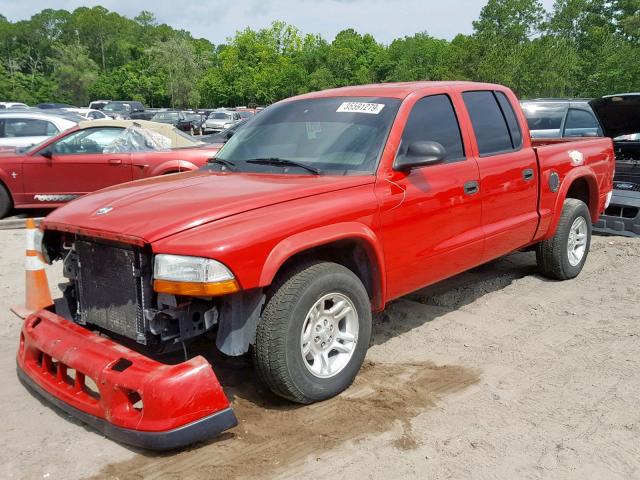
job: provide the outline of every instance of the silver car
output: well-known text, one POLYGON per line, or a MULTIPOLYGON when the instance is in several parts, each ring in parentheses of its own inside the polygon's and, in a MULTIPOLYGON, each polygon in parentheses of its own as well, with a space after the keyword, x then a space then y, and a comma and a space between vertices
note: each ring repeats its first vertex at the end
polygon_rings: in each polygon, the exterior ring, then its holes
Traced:
POLYGON ((239 122, 242 118, 238 112, 226 110, 212 111, 207 119, 204 123, 203 128, 205 134, 219 132, 228 128, 239 122))
POLYGON ((41 142, 50 137, 55 135, 76 125, 79 122, 72 119, 72 114, 69 114, 69 119, 62 116, 54 115, 46 113, 36 113, 28 110, 18 111, 8 109, 0 112, 0 147, 27 147, 41 142))
POLYGON ((528 123, 530 133, 532 138, 590 137, 591 136, 602 136, 602 130, 589 104, 589 99, 558 99, 551 98, 545 99, 522 100, 520 103, 528 123))

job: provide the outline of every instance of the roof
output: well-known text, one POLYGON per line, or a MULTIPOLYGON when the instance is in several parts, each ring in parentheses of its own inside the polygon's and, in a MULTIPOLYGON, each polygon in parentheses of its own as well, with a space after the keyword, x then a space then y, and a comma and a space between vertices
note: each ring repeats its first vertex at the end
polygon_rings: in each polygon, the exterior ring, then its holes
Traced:
POLYGON ((63 112, 66 114, 61 114, 57 112, 49 113, 49 110, 29 109, 8 109, 4 110, 0 110, 0 117, 5 118, 24 118, 40 120, 47 120, 52 122, 59 126, 64 126, 64 128, 68 128, 76 124, 82 117, 70 112, 63 112))
POLYGON ((431 89, 442 89, 443 87, 458 88, 495 89, 504 89, 504 86, 494 84, 464 81, 418 81, 414 82, 385 83, 342 87, 304 94, 296 97, 292 97, 293 99, 314 98, 337 96, 370 97, 378 97, 397 98, 402 99, 415 92, 431 89))
POLYGON ((114 127, 127 128, 135 125, 160 133, 171 140, 172 148, 185 148, 199 146, 203 143, 191 138, 178 130, 173 126, 169 124, 165 124, 143 120, 125 120, 97 119, 99 120, 82 121, 78 123, 78 128, 82 129, 100 127, 114 127))

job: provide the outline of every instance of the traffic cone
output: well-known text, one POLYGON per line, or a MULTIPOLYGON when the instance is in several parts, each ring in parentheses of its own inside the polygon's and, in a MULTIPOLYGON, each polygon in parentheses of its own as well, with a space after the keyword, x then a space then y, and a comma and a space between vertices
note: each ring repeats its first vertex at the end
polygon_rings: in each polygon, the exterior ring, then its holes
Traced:
POLYGON ((11 311, 23 319, 32 313, 53 304, 43 261, 39 258, 35 248, 35 221, 31 218, 26 219, 26 234, 27 244, 25 264, 25 302, 24 306, 17 306, 11 307, 11 311))

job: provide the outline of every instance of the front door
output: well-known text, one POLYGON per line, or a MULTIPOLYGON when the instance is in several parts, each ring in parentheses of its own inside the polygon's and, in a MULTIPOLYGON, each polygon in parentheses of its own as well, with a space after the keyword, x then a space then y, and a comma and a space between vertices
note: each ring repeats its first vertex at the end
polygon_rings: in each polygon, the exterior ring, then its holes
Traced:
POLYGON ((451 98, 445 94, 424 97, 416 102, 409 116, 403 133, 398 155, 405 155, 412 142, 433 141, 440 143, 445 148, 445 158, 442 163, 413 169, 407 172, 394 171, 390 178, 377 181, 376 192, 381 204, 381 221, 387 278, 387 298, 392 299, 472 267, 481 262, 483 250, 482 211, 480 195, 478 189, 480 177, 476 160, 467 153, 451 98))
POLYGON ((25 159, 23 168, 25 196, 29 203, 55 204, 68 201, 78 196, 109 186, 132 180, 130 154, 126 152, 118 152, 113 143, 124 129, 111 127, 96 127, 76 131, 45 147, 25 159))

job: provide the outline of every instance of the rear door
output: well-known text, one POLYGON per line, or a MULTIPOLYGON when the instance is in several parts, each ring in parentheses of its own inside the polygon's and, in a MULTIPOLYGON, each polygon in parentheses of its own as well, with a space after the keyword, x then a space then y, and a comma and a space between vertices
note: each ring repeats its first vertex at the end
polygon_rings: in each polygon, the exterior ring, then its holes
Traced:
POLYGON ((523 148, 522 130, 509 100, 503 92, 485 90, 463 92, 462 96, 471 121, 476 141, 475 154, 479 168, 483 226, 486 238, 484 255, 486 260, 498 257, 526 245, 533 239, 538 223, 537 199, 538 195, 538 168, 534 150, 529 147, 523 148))
POLYGON ((113 142, 122 132, 123 128, 109 127, 97 127, 75 131, 26 158, 24 162, 24 174, 25 196, 33 199, 35 203, 58 203, 71 200, 77 196, 109 186, 132 180, 130 152, 108 153, 113 142))

